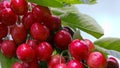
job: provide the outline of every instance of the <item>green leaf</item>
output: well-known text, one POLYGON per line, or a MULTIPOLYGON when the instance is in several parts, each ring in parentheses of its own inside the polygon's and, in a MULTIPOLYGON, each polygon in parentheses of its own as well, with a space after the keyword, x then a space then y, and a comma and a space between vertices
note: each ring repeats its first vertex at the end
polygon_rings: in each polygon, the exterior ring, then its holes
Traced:
POLYGON ((59 2, 55 0, 28 0, 29 2, 33 2, 40 5, 52 7, 60 7, 58 8, 63 7, 64 7, 64 4, 59 2))
POLYGON ((97 38, 99 38, 104 34, 103 30, 97 22, 91 17, 87 15, 83 14, 78 11, 76 7, 73 6, 69 7, 60 8, 58 9, 62 11, 58 12, 60 11, 55 11, 52 13, 57 15, 57 14, 61 17, 62 23, 62 24, 67 25, 73 28, 74 29, 78 28, 83 31, 88 33, 97 38))
POLYGON ((94 42, 94 44, 101 47, 106 49, 111 50, 119 51, 120 53, 120 38, 104 38, 100 39, 94 42))
POLYGON ((84 39, 82 37, 79 29, 76 29, 76 30, 73 35, 73 40, 76 39, 84 39))
POLYGON ((17 59, 14 58, 12 59, 7 58, 4 56, 3 55, 0 51, 0 57, 1 67, 0 68, 12 68, 12 65, 17 59))

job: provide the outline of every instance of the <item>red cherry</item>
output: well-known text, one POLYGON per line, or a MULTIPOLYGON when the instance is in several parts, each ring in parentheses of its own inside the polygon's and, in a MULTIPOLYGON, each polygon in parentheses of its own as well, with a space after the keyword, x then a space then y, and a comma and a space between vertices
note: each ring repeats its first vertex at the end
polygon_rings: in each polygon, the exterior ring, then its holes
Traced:
POLYGON ((39 60, 40 61, 48 61, 50 58, 52 54, 53 50, 51 45, 47 42, 41 42, 38 46, 36 50, 37 57, 39 60))
POLYGON ((31 27, 31 28, 30 32, 33 38, 40 41, 44 41, 47 40, 48 36, 49 38, 49 29, 45 26, 39 23, 34 23, 31 27))
POLYGON ((66 64, 63 63, 55 65, 55 67, 53 68, 68 68, 66 64))
POLYGON ((106 68, 107 62, 106 58, 105 57, 102 53, 98 52, 94 52, 90 53, 90 54, 87 60, 87 63, 90 68, 97 68, 95 67, 100 68, 106 68))
POLYGON ((63 49, 67 49, 69 44, 72 40, 70 33, 68 33, 68 32, 64 30, 61 30, 57 32, 55 36, 54 41, 57 47, 63 50, 63 49))
POLYGON ((67 66, 69 67, 67 68, 84 68, 83 64, 79 61, 77 60, 71 60, 69 61, 67 66))
POLYGON ((60 63, 66 63, 65 58, 62 56, 58 54, 55 55, 54 54, 48 62, 48 68, 54 68, 54 66, 60 63))
POLYGON ((16 48, 16 44, 11 40, 7 40, 3 41, 3 43, 1 45, 1 51, 6 57, 10 58, 14 57, 16 53, 15 54, 16 48))
POLYGON ((36 48, 38 45, 38 41, 36 40, 29 40, 28 39, 27 44, 33 48, 33 49, 37 49, 36 48))
POLYGON ((2 10, 1 10, 0 14, 1 12, 1 20, 3 23, 4 24, 8 26, 15 24, 17 20, 17 15, 13 13, 13 12, 10 8, 6 8, 2 10))
POLYGON ((59 29, 61 25, 61 21, 59 17, 57 16, 51 16, 47 18, 44 18, 44 23, 51 31, 55 31, 59 29))
POLYGON ((42 22, 44 18, 46 18, 51 15, 51 13, 48 7, 43 6, 39 5, 38 5, 34 7, 32 11, 33 14, 36 22, 42 22))
POLYGON ((9 2, 5 0, 5 1, 0 2, 0 12, 2 9, 9 8, 10 8, 10 2, 9 2))
POLYGON ((6 26, 1 22, 0 23, 0 39, 2 39, 2 38, 7 36, 8 32, 8 27, 6 26))
POLYGON ((90 53, 94 51, 95 48, 94 45, 91 40, 87 39, 84 39, 84 40, 88 47, 90 53))
POLYGON ((1 38, 0 40, 0 50, 1 52, 1 48, 3 40, 1 38))
POLYGON ((88 46, 84 44, 84 42, 82 40, 76 39, 74 40, 70 43, 69 48, 71 54, 74 58, 78 60, 82 60, 87 59, 88 54, 89 50, 88 52, 88 46))
POLYGON ((30 29, 30 28, 35 21, 33 16, 32 12, 28 12, 27 14, 23 16, 22 21, 23 24, 27 30, 30 29))
POLYGON ((27 13, 28 11, 28 5, 27 0, 11 0, 11 2, 10 6, 14 13, 16 13, 18 15, 23 15, 27 13))
POLYGON ((107 60, 107 68, 119 68, 119 64, 117 60, 113 57, 109 57, 107 60))
POLYGON ((10 33, 11 33, 13 40, 18 44, 20 44, 26 41, 27 33, 23 25, 21 24, 18 25, 18 24, 14 26, 10 29, 12 29, 10 33))
POLYGON ((23 61, 26 62, 30 62, 34 60, 35 58, 35 51, 27 44, 22 44, 18 46, 16 53, 18 58, 23 61))
POLYGON ((15 62, 12 66, 12 68, 23 68, 23 67, 22 63, 19 62, 15 62))

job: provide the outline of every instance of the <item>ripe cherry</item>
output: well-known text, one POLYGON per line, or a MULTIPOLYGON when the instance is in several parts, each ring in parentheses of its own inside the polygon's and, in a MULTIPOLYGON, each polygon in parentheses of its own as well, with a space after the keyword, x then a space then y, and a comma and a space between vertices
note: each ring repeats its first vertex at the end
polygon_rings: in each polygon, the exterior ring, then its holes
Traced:
POLYGON ((34 49, 36 49, 36 48, 38 45, 38 41, 36 40, 27 40, 27 42, 26 43, 34 49))
POLYGON ((75 59, 80 60, 86 60, 88 56, 88 51, 89 53, 88 48, 88 47, 82 40, 76 39, 72 41, 69 46, 70 53, 75 59))
POLYGON ((13 12, 10 8, 6 8, 2 10, 1 10, 0 14, 1 12, 1 22, 4 22, 2 23, 8 26, 15 24, 17 20, 17 15, 14 13, 13 12))
POLYGON ((22 44, 18 46, 16 53, 18 58, 23 61, 26 62, 30 62, 34 60, 35 58, 35 51, 27 44, 22 44))
POLYGON ((113 57, 109 57, 107 60, 107 68, 119 68, 119 64, 117 60, 113 57))
POLYGON ((14 13, 16 13, 18 15, 23 15, 27 13, 28 11, 28 5, 27 0, 11 0, 11 2, 10 6, 14 13))
POLYGON ((64 30, 70 33, 72 37, 74 33, 73 29, 67 26, 66 26, 62 28, 64 29, 62 30, 64 30))
POLYGON ((69 67, 67 68, 84 68, 83 64, 79 61, 77 60, 71 60, 69 61, 67 66, 69 67))
POLYGON ((54 54, 48 62, 48 68, 54 68, 54 66, 60 63, 66 63, 65 58, 62 56, 58 54, 55 55, 54 54))
POLYGON ((49 37, 49 29, 45 26, 39 23, 34 23, 31 27, 30 32, 33 38, 40 41, 44 41, 48 39, 47 38, 49 37))
POLYGON ((105 57, 102 53, 98 52, 94 52, 90 53, 90 54, 87 60, 87 65, 91 68, 97 68, 95 67, 100 68, 106 68, 107 62, 106 58, 105 57))
POLYGON ((51 13, 48 7, 43 6, 39 5, 36 5, 32 10, 32 12, 36 22, 41 22, 45 19, 51 15, 51 13))
POLYGON ((6 40, 2 42, 4 43, 1 44, 1 51, 6 57, 11 58, 15 56, 16 55, 15 50, 16 52, 16 47, 17 47, 14 41, 10 40, 6 40))
POLYGON ((63 50, 63 49, 67 49, 69 44, 72 40, 70 33, 64 30, 61 30, 57 32, 54 39, 54 42, 57 47, 63 50))
POLYGON ((18 44, 20 44, 26 41, 27 33, 23 25, 21 24, 17 24, 11 28, 11 32, 10 32, 14 41, 18 44))
POLYGON ((1 22, 0 23, 0 39, 2 39, 2 38, 7 36, 8 32, 8 27, 1 22))
POLYGON ((53 67, 55 68, 68 68, 66 64, 64 63, 60 63, 62 64, 58 64, 53 67))
POLYGON ((84 39, 84 40, 88 47, 90 53, 94 51, 95 48, 94 45, 91 40, 87 39, 84 39))
POLYGON ((16 63, 12 64, 12 68, 23 68, 23 64, 19 62, 14 62, 16 63))
POLYGON ((52 54, 53 50, 51 45, 47 42, 43 42, 39 43, 39 44, 36 50, 36 54, 39 61, 48 61, 50 58, 52 54))
POLYGON ((23 24, 28 31, 34 22, 35 22, 32 12, 28 12, 27 14, 23 16, 22 21, 23 24))

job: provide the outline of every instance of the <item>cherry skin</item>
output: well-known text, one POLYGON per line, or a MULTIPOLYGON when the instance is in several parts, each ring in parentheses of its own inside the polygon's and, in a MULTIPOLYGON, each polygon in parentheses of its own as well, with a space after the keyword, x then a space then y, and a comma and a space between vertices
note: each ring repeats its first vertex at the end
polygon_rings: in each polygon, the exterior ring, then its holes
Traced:
POLYGON ((87 65, 91 68, 97 68, 95 67, 100 68, 106 68, 107 62, 106 58, 105 57, 102 53, 98 52, 94 52, 90 53, 90 54, 87 60, 87 65))
POLYGON ((14 41, 10 40, 6 40, 2 42, 4 43, 1 44, 1 51, 6 57, 10 58, 14 57, 16 53, 15 54, 16 48, 17 47, 14 41))
POLYGON ((88 56, 88 51, 89 53, 88 48, 87 44, 86 46, 85 44, 82 40, 76 39, 72 41, 69 46, 70 53, 75 59, 80 60, 86 60, 88 56))
POLYGON ((73 38, 74 31, 73 30, 73 29, 67 26, 61 28, 64 28, 62 29, 70 33, 73 38))
POLYGON ((4 22, 2 23, 8 26, 15 24, 17 20, 17 15, 14 13, 13 12, 10 8, 6 8, 2 10, 1 10, 0 14, 1 12, 1 22, 4 22))
POLYGON ((27 42, 26 43, 34 49, 36 49, 38 45, 38 41, 36 40, 27 40, 27 42))
POLYGON ((28 11, 28 5, 27 0, 11 0, 11 2, 10 6, 14 13, 16 13, 18 15, 25 15, 28 11))
POLYGON ((11 32, 10 32, 14 41, 18 44, 20 44, 26 41, 27 36, 27 32, 23 25, 21 24, 17 24, 11 28, 11 32))
POLYGON ((113 57, 109 57, 107 60, 107 68, 119 68, 119 64, 117 60, 113 57))
POLYGON ((27 14, 23 16, 22 21, 23 24, 28 31, 34 22, 35 22, 32 12, 28 12, 27 14))
POLYGON ((94 51, 95 49, 94 45, 91 40, 87 39, 84 39, 84 40, 88 47, 90 53, 94 51))
POLYGON ((49 37, 49 29, 45 26, 39 23, 34 23, 31 27, 30 32, 33 38, 40 41, 44 41, 48 39, 47 38, 49 37))
POLYGON ((55 55, 54 54, 48 62, 48 68, 54 68, 54 66, 60 63, 66 63, 65 58, 62 56, 58 54, 55 55))
POLYGON ((48 61, 50 58, 52 54, 53 50, 52 46, 47 42, 43 42, 39 43, 39 44, 36 50, 36 54, 39 61, 48 61))
POLYGON ((48 7, 43 6, 39 5, 36 5, 32 10, 32 12, 36 22, 44 22, 42 21, 51 15, 51 13, 48 7))
POLYGON ((23 67, 22 63, 18 62, 14 62, 16 63, 12 64, 12 68, 23 68, 23 67))
POLYGON ((84 68, 83 64, 79 61, 77 60, 71 60, 69 61, 67 66, 69 67, 67 68, 84 68))
POLYGON ((57 32, 54 39, 54 42, 58 48, 63 50, 66 49, 67 49, 69 44, 72 40, 70 33, 64 30, 61 30, 57 32))
POLYGON ((53 67, 55 68, 68 68, 66 64, 64 63, 60 63, 62 64, 58 64, 53 67))
POLYGON ((8 32, 8 27, 1 22, 0 23, 0 39, 1 39, 7 36, 8 32))
POLYGON ((34 60, 35 58, 35 51, 27 44, 22 44, 20 45, 19 45, 16 51, 17 57, 21 60, 25 62, 30 62, 34 60))

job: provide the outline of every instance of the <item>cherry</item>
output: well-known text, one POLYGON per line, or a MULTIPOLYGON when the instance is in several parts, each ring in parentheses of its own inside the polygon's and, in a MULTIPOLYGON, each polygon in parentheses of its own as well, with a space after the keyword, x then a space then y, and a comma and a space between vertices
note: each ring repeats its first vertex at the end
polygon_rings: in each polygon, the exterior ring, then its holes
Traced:
POLYGON ((44 23, 51 31, 55 31, 59 29, 61 25, 61 21, 59 17, 57 16, 53 16, 55 15, 48 17, 49 18, 44 18, 44 23), (45 19, 46 19, 46 20, 45 21, 45 19))
POLYGON ((10 6, 14 13, 16 13, 18 15, 23 15, 27 13, 28 11, 28 5, 27 0, 11 0, 10 6))
POLYGON ((69 61, 67 66, 69 67, 67 68, 84 68, 83 64, 79 61, 77 60, 71 60, 69 61))
POLYGON ((63 50, 68 48, 69 43, 73 40, 72 39, 70 33, 68 33, 68 32, 64 30, 61 30, 57 32, 54 39, 54 42, 57 47, 63 50))
POLYGON ((16 63, 12 64, 12 68, 23 68, 23 67, 22 63, 18 62, 14 62, 16 63))
POLYGON ((1 22, 0 23, 0 39, 2 39, 2 38, 7 36, 8 32, 8 27, 1 22))
POLYGON ((102 53, 98 52, 94 52, 90 53, 90 54, 87 60, 87 63, 90 68, 97 68, 95 67, 100 68, 106 68, 107 62, 106 58, 102 53))
POLYGON ((89 53, 88 48, 87 44, 86 46, 85 44, 82 40, 76 39, 72 41, 69 46, 70 53, 75 59, 80 60, 86 60, 88 56, 88 51, 89 53))
POLYGON ((28 39, 27 44, 33 48, 33 49, 37 49, 36 48, 38 45, 38 41, 36 40, 29 40, 28 39))
POLYGON ((90 53, 94 51, 95 49, 94 45, 91 40, 87 39, 84 39, 84 40, 88 47, 90 53))
POLYGON ((22 44, 18 46, 16 53, 18 58, 23 61, 26 62, 30 62, 34 60, 35 58, 35 51, 27 44, 22 44))
POLYGON ((59 64, 55 65, 55 67, 53 68, 68 68, 66 64, 64 63, 59 64))
POLYGON ((117 60, 113 57, 109 57, 107 60, 107 68, 119 68, 119 64, 117 60))
POLYGON ((51 14, 51 13, 48 7, 43 6, 39 5, 36 5, 32 10, 32 12, 34 16, 36 22, 42 22, 44 18, 46 18, 50 16, 51 14))
POLYGON ((0 50, 1 52, 1 48, 3 40, 4 39, 0 39, 0 50))
POLYGON ((28 31, 34 22, 35 22, 32 12, 28 12, 27 14, 23 16, 22 21, 23 24, 28 31))
POLYGON ((1 10, 0 14, 1 12, 1 19, 2 23, 8 26, 15 24, 17 20, 17 15, 13 13, 13 12, 10 8, 6 8, 2 10, 1 10))
POLYGON ((27 33, 23 25, 21 24, 16 24, 16 25, 12 27, 11 34, 14 41, 18 44, 20 44, 26 41, 27 35, 27 33))
POLYGON ((10 2, 9 2, 5 0, 5 1, 0 2, 0 12, 2 9, 9 8, 10 8, 10 2))
POLYGON ((54 68, 54 66, 60 63, 66 63, 65 58, 62 56, 58 54, 55 55, 54 54, 48 62, 48 68, 54 68))
POLYGON ((39 23, 34 23, 31 27, 30 32, 33 38, 40 41, 44 41, 48 39, 47 38, 49 37, 49 29, 45 26, 39 23))
POLYGON ((14 41, 10 40, 6 40, 2 42, 4 43, 1 44, 1 51, 6 57, 10 58, 14 57, 16 53, 15 54, 16 48, 16 43, 15 45, 14 41))
POLYGON ((66 26, 62 28, 64 29, 62 30, 64 30, 70 33, 72 37, 74 33, 73 29, 67 26, 66 26))
POLYGON ((52 54, 53 50, 51 45, 47 42, 43 42, 39 43, 39 44, 36 50, 37 57, 39 61, 48 61, 50 58, 52 54))

